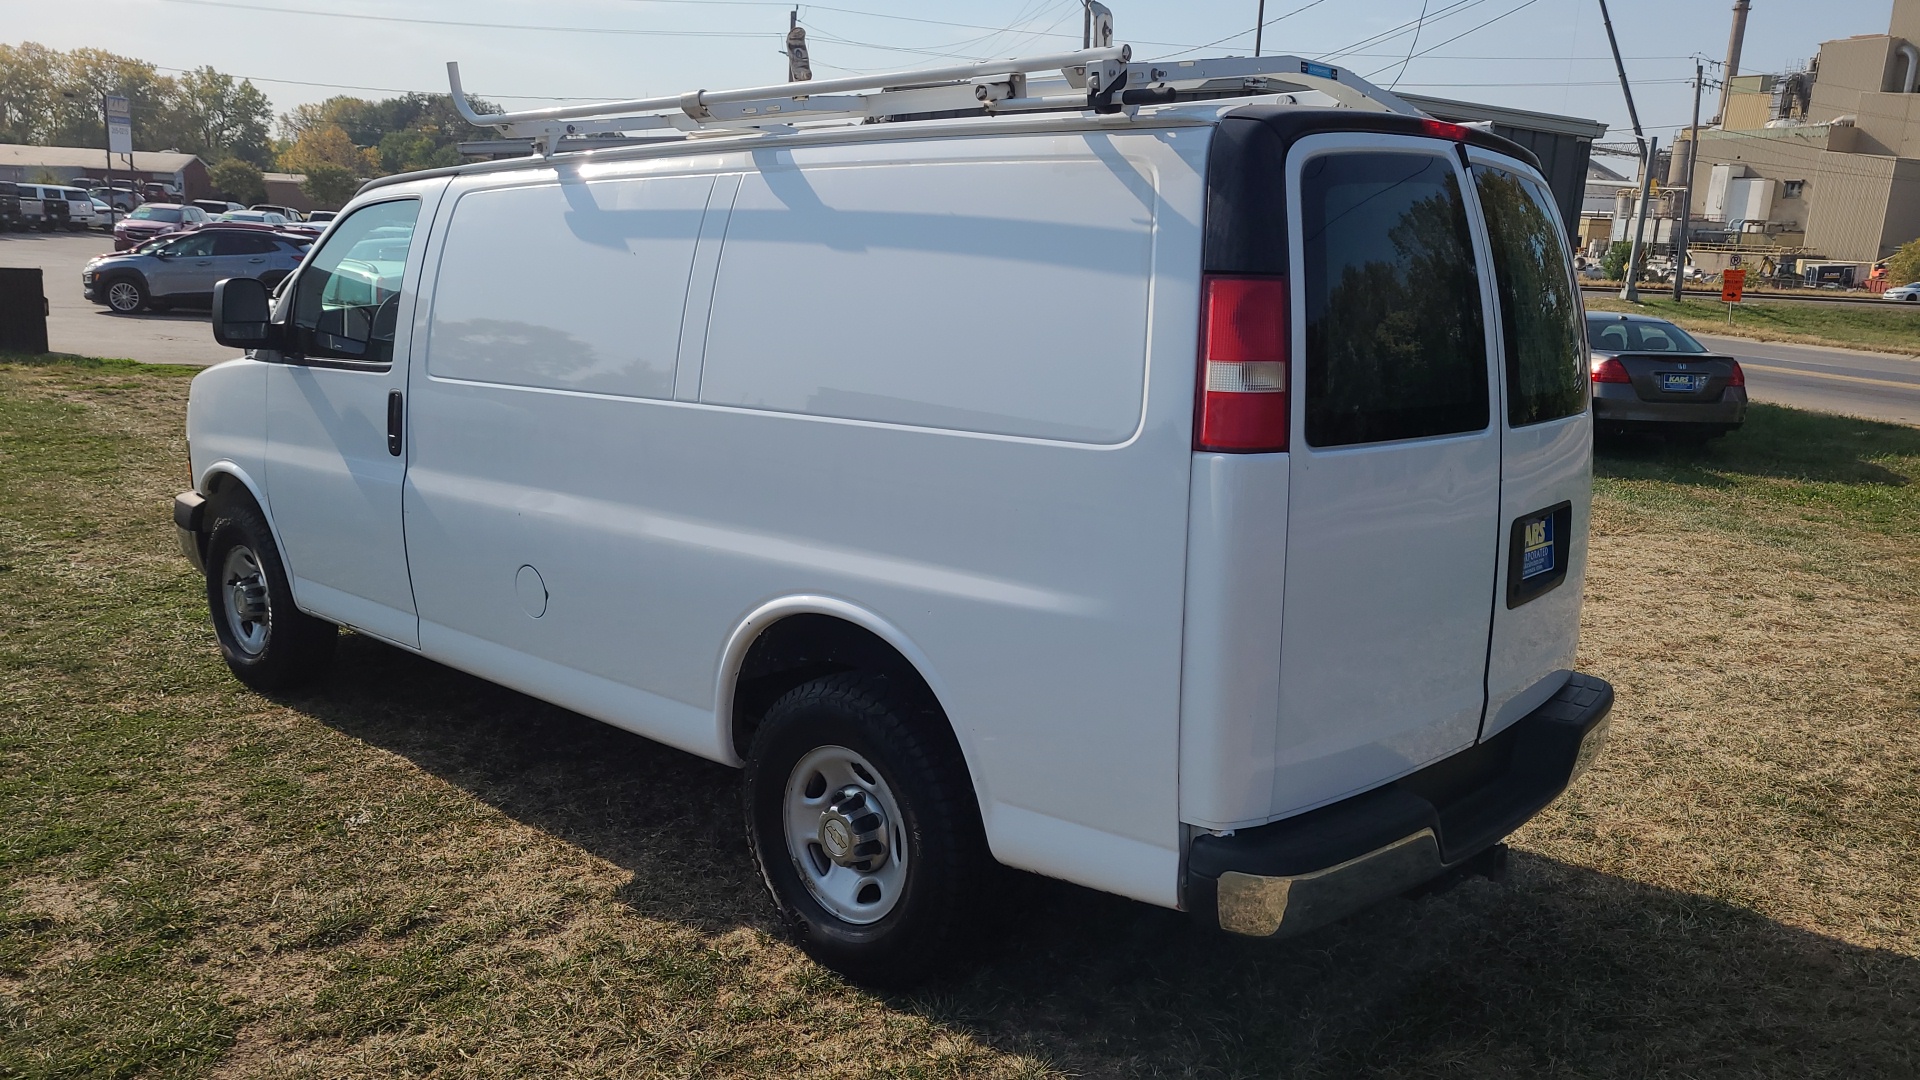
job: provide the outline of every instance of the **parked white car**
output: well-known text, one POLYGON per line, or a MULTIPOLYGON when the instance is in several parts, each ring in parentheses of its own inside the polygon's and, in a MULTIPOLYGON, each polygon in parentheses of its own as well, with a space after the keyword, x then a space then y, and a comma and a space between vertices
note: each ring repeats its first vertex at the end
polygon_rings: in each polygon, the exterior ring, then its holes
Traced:
POLYGON ((590 154, 483 163, 374 181, 346 208, 273 304, 257 282, 224 281, 215 295, 215 335, 250 352, 194 379, 188 418, 194 488, 174 502, 184 551, 205 570, 214 630, 233 673, 263 690, 296 685, 324 668, 339 625, 704 757, 743 768, 751 848, 783 918, 815 957, 866 980, 908 981, 960 940, 988 859, 1170 908, 1258 937, 1304 931, 1478 860, 1565 789, 1598 748, 1613 692, 1573 669, 1589 524, 1591 428, 1587 355, 1562 221, 1529 152, 1490 133, 1298 95, 964 120, 749 131, 590 154))
POLYGON ((1892 287, 1884 291, 1882 295, 1882 299, 1906 302, 1920 302, 1920 282, 1912 282, 1904 285, 1892 287))

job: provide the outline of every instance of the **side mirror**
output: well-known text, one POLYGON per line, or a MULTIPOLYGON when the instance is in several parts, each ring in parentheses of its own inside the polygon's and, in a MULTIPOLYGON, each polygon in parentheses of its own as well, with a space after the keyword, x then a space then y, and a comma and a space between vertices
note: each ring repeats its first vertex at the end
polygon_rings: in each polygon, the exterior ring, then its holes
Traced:
POLYGON ((261 281, 250 278, 230 278, 219 281, 214 288, 212 306, 212 326, 215 339, 220 345, 246 349, 279 349, 282 328, 274 326, 270 320, 270 305, 268 291, 261 281))

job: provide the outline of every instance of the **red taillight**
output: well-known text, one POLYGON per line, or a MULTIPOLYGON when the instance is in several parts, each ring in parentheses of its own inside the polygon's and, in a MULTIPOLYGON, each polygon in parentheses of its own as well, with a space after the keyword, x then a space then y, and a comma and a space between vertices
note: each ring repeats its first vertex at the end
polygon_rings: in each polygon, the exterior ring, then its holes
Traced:
POLYGON ((1591 370, 1591 381, 1598 383, 1631 383, 1631 378, 1617 357, 1606 357, 1593 362, 1591 370))
POLYGON ((1447 139, 1454 141, 1464 141, 1467 137, 1468 129, 1463 126, 1429 118, 1420 121, 1420 126, 1423 133, 1430 136, 1447 139))
POLYGON ((1731 372, 1726 385, 1730 387, 1745 387, 1745 381, 1743 369, 1737 361, 1729 360, 1731 367, 1731 372))
POLYGON ((1206 277, 1202 299, 1203 337, 1199 366, 1199 404, 1194 444, 1195 450, 1248 453, 1285 451, 1288 444, 1288 290, 1284 277, 1206 277))

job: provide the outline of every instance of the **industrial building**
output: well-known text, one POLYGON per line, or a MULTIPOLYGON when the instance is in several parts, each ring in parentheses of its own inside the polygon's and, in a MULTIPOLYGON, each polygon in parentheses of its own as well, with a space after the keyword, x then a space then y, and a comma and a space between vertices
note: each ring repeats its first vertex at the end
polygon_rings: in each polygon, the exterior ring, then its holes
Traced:
MULTIPOLYGON (((1863 282, 1871 265, 1920 235, 1920 71, 1920 0, 1894 0, 1889 32, 1824 42, 1805 70, 1728 77, 1719 123, 1698 131, 1697 151, 1688 177, 1689 132, 1682 131, 1666 174, 1668 188, 1683 188, 1686 198, 1671 200, 1670 216, 1677 219, 1682 200, 1690 210, 1694 261, 1710 272, 1725 268, 1732 253, 1754 253, 1784 274, 1815 264, 1852 264, 1863 282)), ((1730 50, 1730 67, 1736 66, 1745 2, 1736 5, 1735 41, 1730 50)))

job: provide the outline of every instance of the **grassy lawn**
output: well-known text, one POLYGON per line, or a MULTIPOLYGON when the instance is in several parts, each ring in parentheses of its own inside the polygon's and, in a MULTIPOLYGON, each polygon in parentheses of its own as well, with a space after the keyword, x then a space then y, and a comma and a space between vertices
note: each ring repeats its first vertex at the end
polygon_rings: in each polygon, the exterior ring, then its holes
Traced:
POLYGON ((1920 305, 1885 302, 1883 306, 1747 301, 1736 307, 1731 327, 1727 320, 1727 306, 1716 299, 1688 299, 1678 302, 1643 288, 1641 304, 1629 304, 1613 296, 1585 293, 1586 308, 1595 311, 1635 311, 1670 320, 1689 330, 1705 333, 1914 355, 1920 355, 1920 305))
POLYGON ((1747 429, 1701 452, 1627 445, 1601 457, 1582 663, 1619 688, 1612 747, 1572 792, 1515 837, 1511 877, 1383 906, 1295 942, 1260 943, 1196 933, 1181 916, 1036 878, 1011 882, 979 942, 976 972, 907 997, 850 988, 775 937, 739 831, 735 774, 351 635, 324 687, 275 701, 242 690, 217 659, 199 583, 174 549, 167 500, 187 482, 181 421, 187 380, 146 367, 57 363, 0 368, 0 1077, 783 1076, 1909 1076, 1920 1074, 1920 795, 1920 485, 1920 431, 1757 406, 1747 429))

